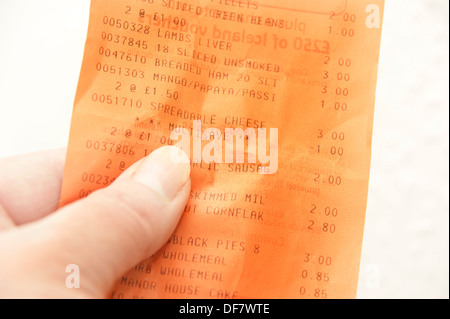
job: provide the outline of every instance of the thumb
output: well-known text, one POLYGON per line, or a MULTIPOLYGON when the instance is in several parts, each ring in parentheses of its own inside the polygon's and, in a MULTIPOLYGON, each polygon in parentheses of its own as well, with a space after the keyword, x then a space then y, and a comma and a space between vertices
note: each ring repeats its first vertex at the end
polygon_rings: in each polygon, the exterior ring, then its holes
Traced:
POLYGON ((136 163, 126 171, 109 187, 92 193, 89 197, 64 207, 56 213, 34 226, 33 234, 45 234, 45 245, 52 247, 46 249, 47 253, 58 256, 58 264, 64 266, 54 270, 62 272, 64 279, 60 284, 65 285, 66 265, 75 264, 80 268, 80 288, 96 296, 105 297, 116 281, 133 266, 155 253, 168 239, 174 230, 181 216, 188 199, 190 188, 190 167, 188 157, 182 152, 182 162, 179 157, 180 149, 166 146, 156 150, 149 156, 136 163), (172 161, 176 152, 179 161, 172 161))

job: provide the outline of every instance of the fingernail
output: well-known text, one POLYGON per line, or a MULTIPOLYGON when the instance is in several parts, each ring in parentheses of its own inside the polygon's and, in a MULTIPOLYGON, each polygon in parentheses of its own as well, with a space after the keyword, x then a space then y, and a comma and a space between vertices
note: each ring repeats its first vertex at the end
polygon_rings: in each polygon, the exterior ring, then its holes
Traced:
POLYGON ((143 161, 134 174, 133 178, 137 181, 151 188, 168 199, 172 199, 185 184, 188 180, 190 175, 190 161, 186 154, 179 148, 172 146, 165 146, 155 150, 146 158, 143 161))

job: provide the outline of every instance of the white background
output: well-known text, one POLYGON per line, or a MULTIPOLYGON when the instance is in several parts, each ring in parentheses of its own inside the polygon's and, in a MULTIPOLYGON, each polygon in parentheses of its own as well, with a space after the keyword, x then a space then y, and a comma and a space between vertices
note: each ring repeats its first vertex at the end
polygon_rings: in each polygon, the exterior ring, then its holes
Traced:
MULTIPOLYGON (((372 165, 358 298, 449 298, 449 91, 448 64, 449 2, 445 0, 386 0, 385 16, 381 52, 374 129, 372 165)), ((0 157, 46 149, 67 146, 72 107, 80 70, 88 22, 89 0, 32 0, 10 1, 0 0, 0 157)))

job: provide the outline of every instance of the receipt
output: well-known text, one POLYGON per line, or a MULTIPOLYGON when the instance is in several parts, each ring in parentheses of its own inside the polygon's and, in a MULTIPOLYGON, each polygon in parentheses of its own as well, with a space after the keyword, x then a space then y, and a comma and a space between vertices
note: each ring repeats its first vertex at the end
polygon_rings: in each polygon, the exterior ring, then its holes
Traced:
POLYGON ((87 41, 73 111, 68 151, 61 196, 61 206, 85 197, 95 190, 107 186, 128 167, 157 148, 166 145, 185 145, 191 158, 192 191, 180 223, 168 242, 156 253, 118 279, 110 298, 352 298, 356 296, 368 187, 375 94, 384 0, 366 0, 279 1, 271 0, 200 0, 186 1, 164 0, 92 0, 87 41))

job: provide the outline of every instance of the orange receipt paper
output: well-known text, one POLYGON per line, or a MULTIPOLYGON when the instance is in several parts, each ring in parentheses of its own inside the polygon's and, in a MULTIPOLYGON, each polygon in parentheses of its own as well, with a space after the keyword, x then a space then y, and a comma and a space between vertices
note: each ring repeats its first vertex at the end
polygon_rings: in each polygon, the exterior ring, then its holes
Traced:
POLYGON ((92 0, 85 52, 74 107, 61 199, 63 205, 87 196, 97 189, 108 186, 130 165, 163 145, 181 145, 182 137, 190 136, 187 146, 190 151, 192 190, 181 221, 168 242, 154 255, 143 261, 118 279, 110 298, 356 298, 368 186, 374 105, 384 0, 366 0, 279 1, 271 0, 195 0, 191 1, 159 0, 92 0))

